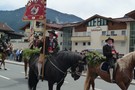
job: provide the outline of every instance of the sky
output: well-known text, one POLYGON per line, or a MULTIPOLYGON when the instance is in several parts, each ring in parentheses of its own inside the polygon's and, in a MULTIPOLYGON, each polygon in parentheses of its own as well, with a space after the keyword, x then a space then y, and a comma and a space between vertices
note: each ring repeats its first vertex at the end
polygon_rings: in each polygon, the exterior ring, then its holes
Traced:
MULTIPOLYGON (((63 13, 72 14, 77 16, 83 19, 86 19, 96 14, 106 17, 117 18, 122 17, 127 13, 131 12, 131 11, 135 10, 135 0, 47 0, 47 8, 50 8, 58 11, 63 13)), ((25 7, 26 3, 27 5, 28 0, 0 0, 0 10, 5 10, 3 11, 7 10, 10 11, 8 10, 13 10, 18 9, 22 7, 25 7)))

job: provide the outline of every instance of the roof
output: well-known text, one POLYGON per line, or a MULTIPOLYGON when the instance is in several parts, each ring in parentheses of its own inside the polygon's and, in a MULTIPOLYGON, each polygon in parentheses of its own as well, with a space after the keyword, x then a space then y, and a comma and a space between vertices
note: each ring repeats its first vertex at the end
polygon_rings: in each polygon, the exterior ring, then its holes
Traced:
POLYGON ((4 31, 9 32, 14 32, 14 30, 6 24, 5 23, 1 23, 0 21, 0 31, 2 31, 6 32, 4 31))
POLYGON ((22 34, 14 32, 8 32, 8 34, 13 35, 24 37, 24 34, 22 34))
POLYGON ((119 18, 115 18, 115 20, 122 22, 130 22, 135 21, 135 19, 128 17, 123 17, 119 18))
MULTIPOLYGON (((59 24, 55 24, 51 23, 48 24, 47 22, 46 27, 48 28, 57 29, 55 30, 60 30, 61 29, 63 25, 59 24)), ((30 27, 30 23, 27 23, 26 25, 19 29, 21 30, 25 30, 25 28, 30 27)))
POLYGON ((125 13, 125 17, 129 17, 135 19, 135 10, 134 10, 130 12, 126 14, 125 13))
POLYGON ((115 19, 108 17, 106 17, 96 14, 91 17, 83 21, 79 24, 77 25, 80 25, 84 23, 86 23, 91 20, 95 18, 102 18, 110 21, 117 22, 121 22, 119 21, 118 21, 115 19))

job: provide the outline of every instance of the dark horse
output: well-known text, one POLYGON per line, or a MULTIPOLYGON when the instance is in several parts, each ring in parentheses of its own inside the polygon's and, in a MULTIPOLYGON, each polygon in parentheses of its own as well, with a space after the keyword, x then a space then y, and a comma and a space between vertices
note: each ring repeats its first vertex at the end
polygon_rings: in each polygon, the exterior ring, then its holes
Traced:
MULTIPOLYGON (((71 75, 74 79, 75 80, 79 79, 80 76, 84 68, 84 64, 86 64, 85 60, 86 59, 81 56, 81 55, 74 52, 68 51, 61 51, 57 53, 58 54, 51 57, 52 58, 47 58, 47 60, 44 66, 45 66, 44 69, 44 79, 48 81, 48 84, 49 90, 53 90, 53 87, 54 83, 58 83, 57 84, 56 90, 60 90, 60 89, 63 84, 65 78, 67 74, 67 71, 70 67, 71 69, 71 75)), ((39 80, 38 79, 38 74, 37 63, 39 55, 37 54, 33 56, 32 57, 30 61, 29 68, 29 75, 28 82, 29 90, 36 90, 36 87, 39 80)))
MULTIPOLYGON (((116 67, 114 73, 114 78, 116 82, 117 85, 123 90, 127 90, 132 80, 133 76, 133 72, 135 65, 135 52, 130 52, 130 53, 124 56, 116 61, 116 67)), ((111 82, 109 73, 102 70, 101 69, 101 64, 98 64, 100 65, 92 66, 88 65, 87 75, 84 87, 84 90, 88 90, 90 89, 90 85, 92 85, 92 89, 95 90, 95 82, 94 82, 97 76, 99 76, 104 80, 108 82, 111 82)))

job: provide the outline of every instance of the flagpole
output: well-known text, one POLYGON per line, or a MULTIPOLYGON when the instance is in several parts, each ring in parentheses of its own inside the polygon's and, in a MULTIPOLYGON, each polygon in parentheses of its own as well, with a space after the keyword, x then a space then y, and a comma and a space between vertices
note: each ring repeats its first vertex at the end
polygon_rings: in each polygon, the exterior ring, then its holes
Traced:
MULTIPOLYGON (((45 15, 45 19, 43 20, 43 24, 44 24, 44 29, 43 29, 43 53, 45 57, 47 56, 45 55, 45 41, 46 41, 46 15, 45 15)), ((45 63, 45 60, 46 58, 44 58, 43 63, 42 63, 42 82, 44 80, 44 63, 45 63)), ((46 7, 46 0, 44 0, 44 2, 46 7)), ((45 8, 46 9, 46 8, 45 8)), ((45 13, 46 14, 46 13, 45 13)))

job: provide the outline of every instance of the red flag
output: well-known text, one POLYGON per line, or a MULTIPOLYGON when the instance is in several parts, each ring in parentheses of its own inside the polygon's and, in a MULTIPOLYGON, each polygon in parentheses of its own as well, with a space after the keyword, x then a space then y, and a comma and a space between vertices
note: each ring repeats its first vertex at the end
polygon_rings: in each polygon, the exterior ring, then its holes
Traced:
POLYGON ((45 15, 46 5, 46 0, 29 0, 26 6, 26 10, 23 17, 23 20, 41 20, 45 19, 45 15))

